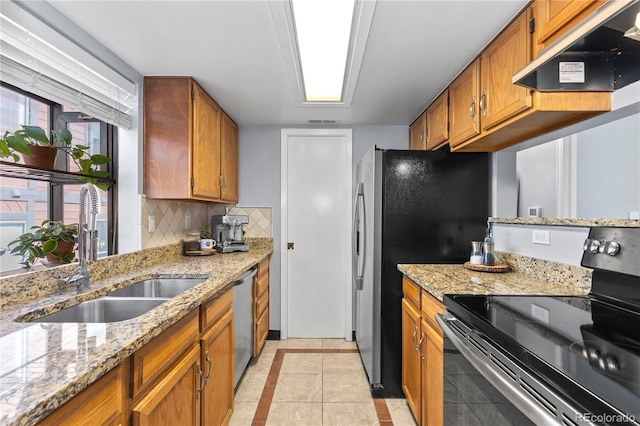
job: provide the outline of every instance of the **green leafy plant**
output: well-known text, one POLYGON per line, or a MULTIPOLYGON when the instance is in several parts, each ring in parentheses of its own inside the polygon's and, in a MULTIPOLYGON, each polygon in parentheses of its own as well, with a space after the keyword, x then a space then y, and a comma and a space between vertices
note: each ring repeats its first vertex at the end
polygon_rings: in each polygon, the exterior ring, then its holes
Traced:
POLYGON ((42 222, 41 225, 35 225, 31 227, 31 231, 23 234, 7 244, 11 254, 18 254, 22 257, 19 263, 21 267, 30 268, 35 263, 38 258, 45 258, 50 253, 59 257, 62 263, 69 263, 75 259, 75 250, 65 256, 55 250, 59 241, 76 242, 77 240, 78 228, 77 224, 73 224, 67 225, 59 221, 54 221, 47 219, 42 222))
POLYGON ((204 227, 200 229, 200 238, 203 239, 213 239, 213 234, 212 234, 210 229, 205 227, 204 227))
POLYGON ((93 177, 79 177, 80 181, 94 184, 102 190, 108 189, 108 183, 104 182, 98 182, 96 178, 106 178, 110 174, 106 171, 98 170, 99 166, 111 162, 110 158, 101 154, 89 154, 90 147, 85 145, 72 145, 72 133, 66 128, 59 131, 52 131, 51 141, 42 127, 22 125, 21 128, 13 132, 6 131, 0 141, 0 157, 4 158, 11 157, 15 161, 19 160, 18 154, 32 156, 27 145, 45 146, 54 147, 68 155, 79 168, 79 173, 85 175, 93 177))

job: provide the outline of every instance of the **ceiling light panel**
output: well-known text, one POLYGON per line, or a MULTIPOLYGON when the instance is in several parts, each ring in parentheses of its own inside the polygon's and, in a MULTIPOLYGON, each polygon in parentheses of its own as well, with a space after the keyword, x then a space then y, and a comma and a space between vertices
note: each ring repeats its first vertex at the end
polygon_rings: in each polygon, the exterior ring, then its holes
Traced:
POLYGON ((304 84, 306 102, 342 102, 343 85, 348 55, 354 9, 354 0, 291 0, 292 4, 299 55, 304 84))

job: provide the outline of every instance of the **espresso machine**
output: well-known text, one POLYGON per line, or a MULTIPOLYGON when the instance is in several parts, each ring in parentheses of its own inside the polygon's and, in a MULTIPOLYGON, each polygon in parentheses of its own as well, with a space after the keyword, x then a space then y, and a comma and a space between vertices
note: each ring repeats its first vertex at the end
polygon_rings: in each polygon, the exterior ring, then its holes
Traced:
POLYGON ((243 225, 248 224, 249 220, 248 215, 229 215, 228 212, 224 215, 215 215, 211 217, 211 230, 216 242, 215 249, 220 253, 241 252, 249 250, 249 246, 244 242, 244 236, 243 225))

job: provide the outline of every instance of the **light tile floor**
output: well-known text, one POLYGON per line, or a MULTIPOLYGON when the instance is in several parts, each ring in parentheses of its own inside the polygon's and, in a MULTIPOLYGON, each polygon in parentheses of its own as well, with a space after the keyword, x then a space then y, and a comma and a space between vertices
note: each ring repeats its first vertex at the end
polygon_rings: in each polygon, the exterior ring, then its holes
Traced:
POLYGON ((230 426, 260 424, 284 426, 291 425, 394 425, 416 426, 405 399, 384 399, 390 420, 385 420, 377 413, 374 401, 371 397, 366 376, 354 342, 337 339, 289 339, 281 341, 267 341, 260 356, 251 361, 236 390, 233 416, 230 421, 230 426), (286 350, 305 349, 304 353, 291 353, 286 350), (264 399, 263 394, 272 396, 270 401, 264 399), (345 350, 338 353, 329 352, 325 350, 345 350), (279 363, 281 370, 271 369, 279 363), (275 389, 269 388, 271 380, 275 385, 275 389), (277 358, 278 349, 284 349, 277 358))

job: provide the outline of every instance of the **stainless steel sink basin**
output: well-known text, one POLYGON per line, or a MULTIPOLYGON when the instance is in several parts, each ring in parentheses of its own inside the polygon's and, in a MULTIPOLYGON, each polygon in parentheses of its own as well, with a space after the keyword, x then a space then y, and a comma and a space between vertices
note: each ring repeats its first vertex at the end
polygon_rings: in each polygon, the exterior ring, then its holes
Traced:
POLYGON ((122 321, 137 317, 147 312, 163 303, 169 299, 151 298, 147 299, 141 298, 116 298, 103 297, 86 301, 79 304, 63 310, 37 319, 31 320, 29 322, 75 323, 106 323, 122 321))
POLYGON ((206 278, 159 278, 141 281, 107 294, 110 297, 120 297, 118 298, 131 297, 160 298, 171 298, 187 290, 204 281, 206 278))

